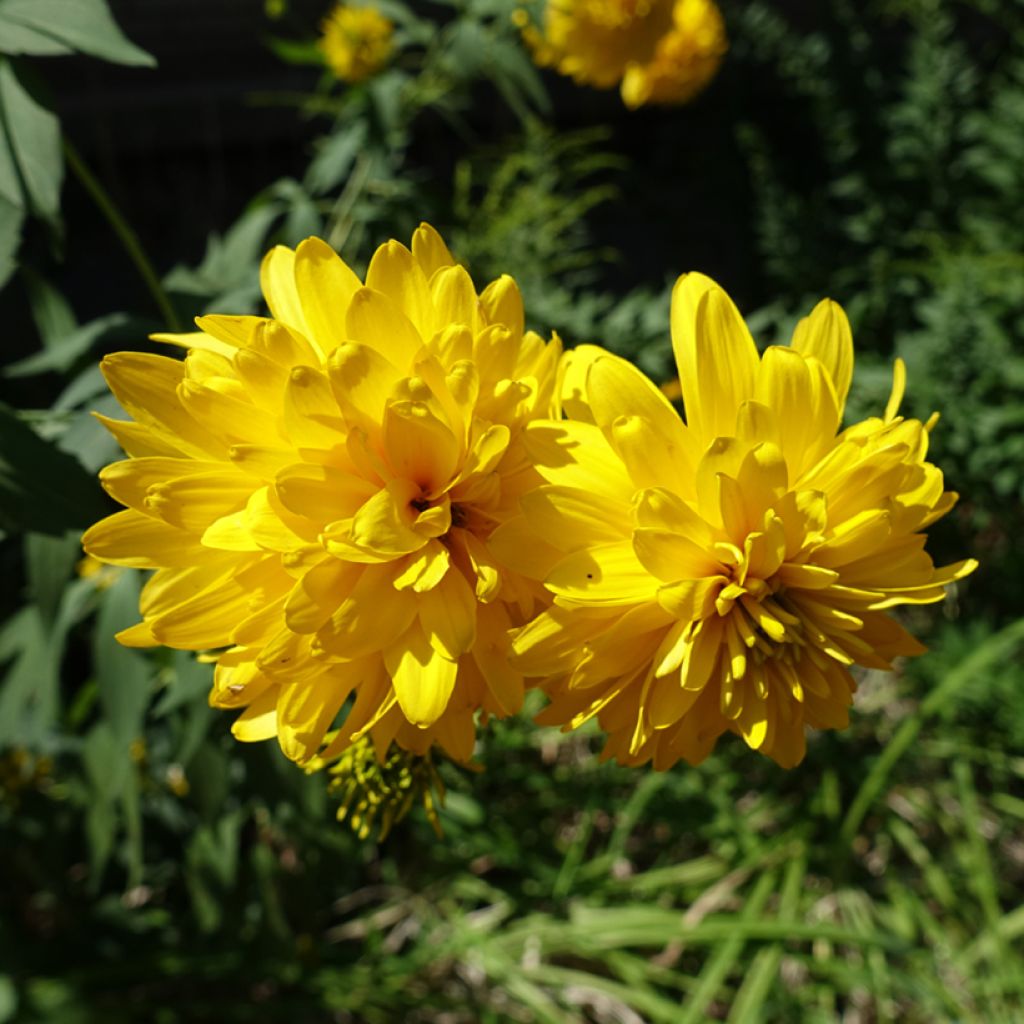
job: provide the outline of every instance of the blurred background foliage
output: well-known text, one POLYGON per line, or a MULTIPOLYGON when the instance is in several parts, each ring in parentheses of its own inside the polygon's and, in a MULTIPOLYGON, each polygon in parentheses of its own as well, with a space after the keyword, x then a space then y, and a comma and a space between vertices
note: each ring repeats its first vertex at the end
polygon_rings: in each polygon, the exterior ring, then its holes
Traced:
POLYGON ((534 69, 511 21, 511 0, 379 1, 397 27, 397 56, 379 76, 347 88, 322 69, 314 42, 325 3, 209 0, 0 0, 0 312, 4 325, 0 430, 0 1022, 476 1022, 1017 1021, 1024 1019, 1024 658, 1024 563, 1019 542, 1024 519, 1024 8, 1017 0, 723 1, 732 49, 715 83, 690 107, 626 112, 615 93, 588 92, 534 69), (117 452, 88 411, 116 412, 96 369, 97 357, 208 311, 257 311, 257 262, 269 244, 322 234, 358 269, 384 238, 407 238, 421 218, 436 224, 480 283, 505 271, 519 279, 533 327, 614 348, 660 379, 669 377, 668 291, 679 271, 703 269, 735 295, 761 342, 787 339, 793 322, 826 293, 849 309, 859 354, 851 417, 883 406, 894 354, 909 364, 908 412, 944 414, 933 435, 935 457, 964 499, 931 543, 938 562, 972 553, 983 568, 942 607, 912 615, 933 650, 897 675, 866 674, 850 731, 815 737, 804 765, 788 774, 732 742, 701 767, 658 774, 599 764, 593 733, 565 737, 518 722, 500 723, 481 739, 478 776, 439 766, 448 794, 441 842, 418 811, 377 845, 338 823, 325 777, 301 773, 270 744, 243 747, 205 702, 209 670, 184 653, 123 650, 111 635, 136 620, 139 575, 80 563, 78 532, 108 507, 93 474, 117 452))

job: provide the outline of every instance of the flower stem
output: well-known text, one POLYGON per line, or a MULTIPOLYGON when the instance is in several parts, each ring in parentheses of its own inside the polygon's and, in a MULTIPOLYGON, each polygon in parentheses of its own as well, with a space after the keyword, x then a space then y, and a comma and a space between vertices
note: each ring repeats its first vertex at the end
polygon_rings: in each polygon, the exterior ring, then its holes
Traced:
POLYGON ((110 195, 84 162, 72 143, 65 137, 62 141, 63 151, 69 167, 95 203, 114 231, 146 285, 168 328, 173 331, 182 331, 182 326, 170 300, 142 247, 135 232, 118 209, 110 195))

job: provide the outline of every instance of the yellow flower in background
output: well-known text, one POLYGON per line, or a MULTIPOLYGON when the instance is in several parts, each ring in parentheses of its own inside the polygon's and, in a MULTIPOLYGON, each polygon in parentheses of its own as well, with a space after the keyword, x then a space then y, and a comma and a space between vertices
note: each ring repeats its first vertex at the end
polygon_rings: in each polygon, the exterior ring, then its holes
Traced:
POLYGON ((322 25, 322 36, 319 44, 326 63, 340 80, 351 83, 361 83, 379 72, 389 61, 394 50, 393 38, 394 24, 373 6, 354 6, 340 3, 325 19, 322 25))
POLYGON ((621 93, 626 106, 634 109, 645 104, 681 104, 690 100, 706 86, 715 75, 728 47, 724 23, 719 10, 712 0, 677 0, 674 6, 672 28, 659 40, 650 62, 629 64, 622 80, 621 93))
POLYGON ((207 651, 216 664, 212 704, 244 709, 233 730, 242 741, 277 737, 287 756, 299 761, 333 757, 368 733, 383 758, 392 742, 423 755, 435 741, 460 762, 472 757, 477 711, 502 716, 520 709, 524 679, 507 665, 508 632, 531 617, 544 589, 497 566, 488 549, 489 534, 517 511, 519 495, 539 482, 521 445, 524 424, 553 414, 559 345, 525 331, 521 297, 511 277, 498 278, 480 295, 432 227, 421 225, 409 249, 393 241, 378 248, 363 282, 323 241, 309 238, 294 251, 278 246, 264 259, 260 281, 272 316, 204 316, 197 320, 201 333, 157 337, 189 348, 185 361, 128 351, 105 358, 102 371, 132 421, 103 420, 129 456, 100 473, 107 492, 128 508, 94 525, 82 540, 87 551, 102 562, 156 571, 141 592, 142 623, 118 636, 124 644, 207 651), (326 750, 321 743, 344 705, 348 714, 326 750))
POLYGON ((798 326, 790 347, 770 347, 760 358, 745 324, 726 293, 707 277, 693 273, 678 280, 672 299, 672 338, 686 412, 685 424, 662 393, 629 363, 590 346, 569 354, 562 395, 570 420, 530 425, 526 445, 548 484, 522 497, 523 514, 502 526, 492 538, 492 551, 548 585, 555 603, 517 634, 513 663, 527 674, 543 677, 552 702, 538 721, 571 728, 596 715, 609 736, 605 754, 631 765, 653 760, 656 769, 704 759, 727 730, 784 766, 794 766, 805 753, 804 726, 830 730, 847 726, 856 665, 888 670, 894 657, 921 653, 923 647, 888 614, 894 606, 941 601, 945 586, 974 570, 970 560, 937 570, 925 550, 923 530, 953 507, 957 495, 944 491, 941 471, 926 461, 930 423, 897 416, 906 374, 897 361, 893 394, 884 414, 838 432, 854 364, 848 319, 837 305, 826 299, 798 326))
POLYGON ((722 16, 712 0, 548 0, 543 21, 543 31, 527 26, 523 33, 539 66, 550 66, 579 83, 607 89, 620 84, 624 103, 633 108, 646 103, 680 104, 692 98, 713 77, 728 46, 722 16))

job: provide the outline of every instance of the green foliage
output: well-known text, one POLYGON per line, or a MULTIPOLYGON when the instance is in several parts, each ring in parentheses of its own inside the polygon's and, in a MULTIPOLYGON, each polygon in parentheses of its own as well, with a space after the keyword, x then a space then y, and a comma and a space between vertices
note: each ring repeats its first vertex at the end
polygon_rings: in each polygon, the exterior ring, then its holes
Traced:
POLYGON ((10 56, 50 57, 82 52, 115 63, 145 66, 155 66, 153 58, 126 39, 114 21, 104 0, 0 0, 0 289, 13 274, 23 223, 28 216, 39 218, 60 235, 60 194, 64 172, 59 121, 44 99, 23 61, 11 61, 10 56))

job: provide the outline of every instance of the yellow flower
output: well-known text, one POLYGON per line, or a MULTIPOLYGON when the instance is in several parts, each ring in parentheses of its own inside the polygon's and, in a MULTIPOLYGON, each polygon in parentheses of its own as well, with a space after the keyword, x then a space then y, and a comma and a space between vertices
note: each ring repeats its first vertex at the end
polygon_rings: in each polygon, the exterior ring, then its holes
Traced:
POLYGON ((645 104, 682 104, 693 98, 713 78, 727 50, 727 40, 724 23, 717 7, 711 0, 677 0, 674 7, 672 29, 659 40, 653 58, 647 63, 633 63, 628 66, 622 81, 621 94, 626 105, 634 109, 645 104))
POLYGON ((538 65, 551 66, 579 83, 607 89, 621 83, 622 100, 631 108, 647 103, 683 103, 693 97, 713 76, 727 48, 724 24, 717 6, 710 0, 549 0, 544 15, 543 34, 528 26, 523 33, 538 65))
POLYGON ((502 716, 519 710, 523 677, 507 665, 508 630, 527 621, 544 589, 496 566, 487 546, 492 530, 516 512, 519 495, 539 482, 521 446, 524 424, 553 414, 559 345, 524 331, 522 302, 514 280, 504 275, 478 294, 432 227, 421 225, 409 250, 393 240, 377 249, 363 283, 323 241, 309 238, 294 251, 278 246, 264 259, 260 281, 272 316, 204 316, 197 320, 201 333, 157 337, 189 348, 186 360, 129 352, 108 356, 101 365, 112 390, 134 421, 103 420, 130 456, 100 473, 106 491, 128 508, 91 527, 82 540, 88 552, 105 563, 157 570, 141 592, 142 623, 118 635, 126 645, 206 650, 216 663, 212 704, 245 709, 233 729, 242 741, 277 737, 285 753, 297 761, 334 756, 368 733, 383 754, 391 743, 424 754, 436 740, 457 762, 472 757, 476 711, 502 716), (344 705, 348 714, 328 750, 320 744, 344 705))
POLYGON ((325 19, 321 27, 323 33, 319 45, 327 64, 340 80, 351 83, 362 82, 379 72, 388 62, 393 52, 393 23, 373 6, 362 7, 339 4, 325 19))
POLYGON ((700 762, 727 729, 787 768, 799 762, 805 753, 804 727, 845 728, 855 685, 851 665, 889 669, 893 658, 924 650, 887 612, 898 605, 941 601, 946 585, 974 570, 972 560, 937 570, 924 549, 924 529, 952 508, 957 495, 943 491, 943 474, 926 460, 929 424, 897 416, 906 374, 897 361, 893 394, 883 417, 865 420, 838 433, 854 364, 848 321, 839 306, 825 299, 797 328, 791 346, 771 347, 760 358, 745 324, 725 292, 704 275, 681 277, 673 293, 672 336, 687 418, 685 424, 662 393, 627 362, 589 346, 571 353, 562 390, 569 421, 531 424, 525 442, 547 484, 522 498, 523 515, 503 525, 492 538, 492 551, 547 584, 556 602, 516 635, 513 663, 528 675, 543 676, 552 702, 539 721, 571 728, 596 715, 609 736, 605 753, 626 764, 700 762))

